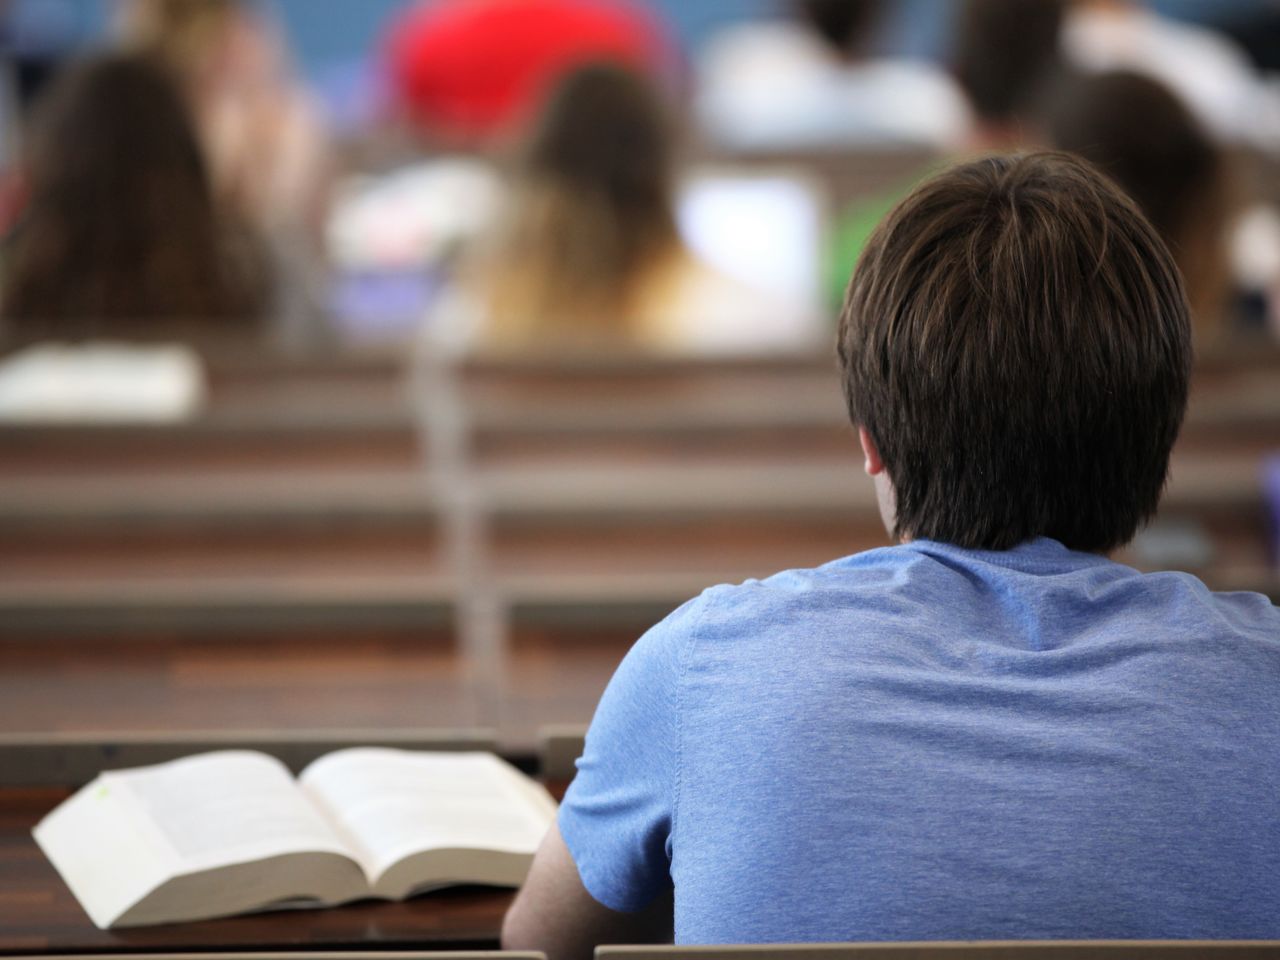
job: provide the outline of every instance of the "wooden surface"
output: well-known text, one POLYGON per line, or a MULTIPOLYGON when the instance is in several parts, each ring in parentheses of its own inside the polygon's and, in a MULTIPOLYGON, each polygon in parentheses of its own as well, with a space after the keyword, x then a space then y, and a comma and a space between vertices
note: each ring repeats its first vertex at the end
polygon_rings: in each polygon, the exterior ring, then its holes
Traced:
MULTIPOLYGON (((193 427, 0 431, 0 731, 493 726, 508 749, 531 750, 541 725, 585 722, 620 656, 645 627, 705 587, 817 564, 887 542, 828 357, 750 362, 561 364, 545 370, 526 363, 487 361, 466 372, 475 402, 477 472, 467 488, 489 519, 485 565, 512 629, 498 658, 487 661, 463 648, 457 628, 459 580, 448 556, 442 498, 424 470, 401 358, 339 358, 323 363, 241 358, 214 366, 210 413, 193 427)), ((1258 464, 1280 441, 1280 360, 1274 350, 1204 358, 1161 515, 1120 559, 1145 567, 1191 569, 1217 588, 1280 592, 1269 554, 1258 464)))
POLYGON ((480 888, 458 888, 430 893, 401 903, 364 902, 327 910, 275 912, 211 921, 115 931, 97 930, 29 834, 39 819, 70 794, 66 789, 10 789, 0 789, 0 955, 54 951, 133 952, 226 949, 351 949, 496 948, 502 917, 512 897, 511 891, 480 888))
MULTIPOLYGON (((189 629, 194 633, 283 625, 294 629, 338 622, 375 628, 409 625, 431 628, 446 624, 455 587, 425 479, 406 473, 397 477, 311 478, 298 474, 227 483, 63 480, 24 485, 0 482, 0 634, 5 636, 129 628, 189 629)), ((819 563, 887 542, 870 485, 853 455, 799 462, 753 461, 713 465, 517 468, 481 474, 471 491, 491 519, 488 569, 515 610, 544 609, 670 608, 707 586, 819 563)), ((1190 568, 1213 582, 1248 582, 1277 593, 1268 565, 1265 511, 1258 458, 1250 453, 1178 454, 1158 523, 1189 526, 1204 543, 1204 556, 1161 553, 1158 538, 1141 540, 1125 557, 1143 566, 1190 568)))
MULTIPOLYGON (((516 364, 489 363, 475 371, 476 451, 482 463, 553 462, 561 457, 686 458, 704 452, 723 459, 736 451, 846 450, 852 439, 833 360, 817 356, 767 362, 678 363, 666 370, 635 362, 555 376, 522 374, 516 364)), ((188 476, 286 468, 361 470, 410 469, 422 459, 403 357, 290 364, 243 357, 214 379, 209 408, 192 422, 178 425, 50 426, 0 425, 0 477, 80 473, 188 476)), ((1274 448, 1280 440, 1280 350, 1266 345, 1201 357, 1183 437, 1186 447, 1220 448, 1224 444, 1274 448)))
MULTIPOLYGON (((448 950, 421 949, 411 950, 335 950, 328 947, 314 950, 275 950, 188 952, 138 953, 111 953, 112 960, 546 960, 545 954, 538 951, 448 950)), ((58 960, 95 960, 103 955, 94 953, 57 953, 58 960)))
POLYGON ((447 639, 422 636, 413 631, 338 631, 275 635, 243 634, 194 642, 188 637, 113 637, 103 640, 0 644, 0 729, 4 734, 113 731, 170 734, 186 731, 312 730, 322 728, 371 732, 427 727, 493 727, 505 751, 533 754, 540 725, 556 723, 586 723, 618 661, 648 623, 638 620, 630 626, 564 625, 520 628, 512 638, 507 667, 500 677, 484 677, 498 703, 496 714, 482 714, 479 685, 466 658, 447 639))
MULTIPOLYGON (((0 787, 78 786, 89 782, 103 771, 153 765, 213 751, 256 751, 272 755, 297 774, 322 756, 345 749, 374 747, 418 751, 495 751, 497 747, 492 732, 478 729, 345 729, 265 729, 236 731, 225 729, 151 732, 95 730, 85 733, 0 733, 0 787)), ((563 751, 574 750, 571 760, 581 754, 581 736, 561 747, 563 751)))

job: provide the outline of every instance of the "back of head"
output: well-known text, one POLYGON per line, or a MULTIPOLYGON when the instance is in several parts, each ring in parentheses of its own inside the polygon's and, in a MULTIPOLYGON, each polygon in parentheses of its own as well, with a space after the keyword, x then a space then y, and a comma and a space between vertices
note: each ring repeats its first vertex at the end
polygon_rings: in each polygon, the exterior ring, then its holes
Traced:
POLYGON ((953 72, 979 120, 989 125, 1013 126, 1024 120, 1027 112, 1037 100, 1046 81, 1056 73, 1060 64, 1060 35, 1065 12, 1065 0, 963 0, 956 20, 952 61, 953 72))
POLYGON ((794 4, 800 17, 811 26, 838 52, 845 55, 851 55, 864 45, 882 10, 882 0, 794 0, 794 4))
POLYGON ((110 329, 144 333, 162 320, 187 321, 242 314, 246 300, 236 292, 223 251, 205 167, 186 109, 167 71, 147 58, 110 54, 70 68, 38 107, 28 160, 29 210, 16 232, 7 266, 1 312, 21 331, 41 335, 75 336, 110 329))
POLYGON ((1212 310, 1211 303, 1216 297, 1220 308, 1226 269, 1222 261, 1224 251, 1225 197, 1221 156, 1216 146, 1181 101, 1157 81, 1132 72, 1118 71, 1064 79, 1049 99, 1045 118, 1048 140, 1056 147, 1087 159, 1112 178, 1133 198, 1172 249, 1186 280, 1191 301, 1199 313, 1212 310))
POLYGON ((569 73, 554 91, 528 143, 523 157, 522 174, 526 180, 553 183, 596 196, 618 209, 641 213, 670 204, 670 130, 661 104, 649 85, 639 75, 619 66, 594 63, 569 73))
POLYGON ((513 201, 487 284, 494 288, 493 311, 496 326, 513 335, 517 329, 558 329, 569 335, 626 340, 625 320, 630 300, 648 268, 671 251, 677 240, 671 194, 671 135, 661 102, 641 77, 620 67, 600 64, 583 67, 568 75, 554 92, 521 157, 513 201))
POLYGON ((1156 508, 1186 403, 1191 356, 1188 310, 1178 272, 1161 238, 1128 198, 1087 164, 1064 153, 986 158, 952 168, 919 187, 876 229, 852 277, 841 321, 839 352, 850 414, 873 438, 896 496, 896 533, 903 537, 938 540, 976 549, 1006 549, 1038 536, 1052 537, 1073 549, 1103 553, 1127 542, 1156 508))

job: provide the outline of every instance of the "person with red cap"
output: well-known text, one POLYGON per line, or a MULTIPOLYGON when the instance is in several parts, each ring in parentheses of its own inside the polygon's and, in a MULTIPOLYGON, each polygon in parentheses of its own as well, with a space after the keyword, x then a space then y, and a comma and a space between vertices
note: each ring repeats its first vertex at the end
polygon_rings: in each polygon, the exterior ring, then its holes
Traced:
POLYGON ((423 0, 393 23, 386 49, 392 89, 411 119, 426 133, 438 139, 467 142, 490 141, 519 126, 558 79, 573 67, 596 61, 616 62, 659 81, 672 73, 678 56, 664 26, 642 9, 612 0, 423 0))

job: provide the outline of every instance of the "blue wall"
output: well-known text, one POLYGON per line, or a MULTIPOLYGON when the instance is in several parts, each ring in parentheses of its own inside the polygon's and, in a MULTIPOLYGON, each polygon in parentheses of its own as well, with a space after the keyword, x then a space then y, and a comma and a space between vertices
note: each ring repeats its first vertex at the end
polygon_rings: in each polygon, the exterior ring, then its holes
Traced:
MULTIPOLYGON (((321 78, 332 70, 362 59, 376 45, 392 13, 413 0, 262 0, 284 22, 302 70, 314 78, 321 78)), ((20 41, 43 43, 45 37, 59 35, 76 43, 87 43, 102 35, 110 19, 116 0, 15 0, 13 18, 19 26, 20 41)), ((777 15, 786 8, 786 0, 642 0, 667 19, 687 50, 693 51, 717 28, 736 19, 777 15)), ((921 56, 936 56, 943 48, 954 0, 898 0, 898 13, 887 26, 882 46, 887 50, 921 56)), ((1224 17, 1236 11, 1265 7, 1268 0, 1154 0, 1152 5, 1177 17, 1200 20, 1224 17)))
MULTIPOLYGON (((264 6, 274 11, 285 24, 299 61, 308 72, 322 71, 328 67, 359 59, 375 46, 392 14, 413 0, 262 0, 264 6)), ((43 43, 47 37, 54 36, 80 44, 94 41, 106 31, 116 6, 115 0, 16 0, 12 17, 24 43, 43 43)), ((746 17, 768 16, 781 8, 780 0, 642 0, 669 21, 686 47, 694 48, 723 23, 746 17)))

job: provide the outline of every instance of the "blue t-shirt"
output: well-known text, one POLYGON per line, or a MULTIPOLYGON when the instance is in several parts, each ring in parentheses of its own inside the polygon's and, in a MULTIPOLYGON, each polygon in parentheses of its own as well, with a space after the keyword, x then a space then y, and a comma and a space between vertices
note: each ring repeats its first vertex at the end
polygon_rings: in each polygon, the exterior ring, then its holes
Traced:
POLYGON ((820 567, 708 590, 649 631, 624 659, 600 704, 558 822, 587 889, 601 903, 616 910, 638 910, 674 884, 676 940, 683 943, 949 939, 1128 938, 1280 938, 1280 610, 1256 594, 1216 594, 1185 573, 1145 574, 1043 538, 1007 552, 969 551, 925 541, 863 553, 820 567))

